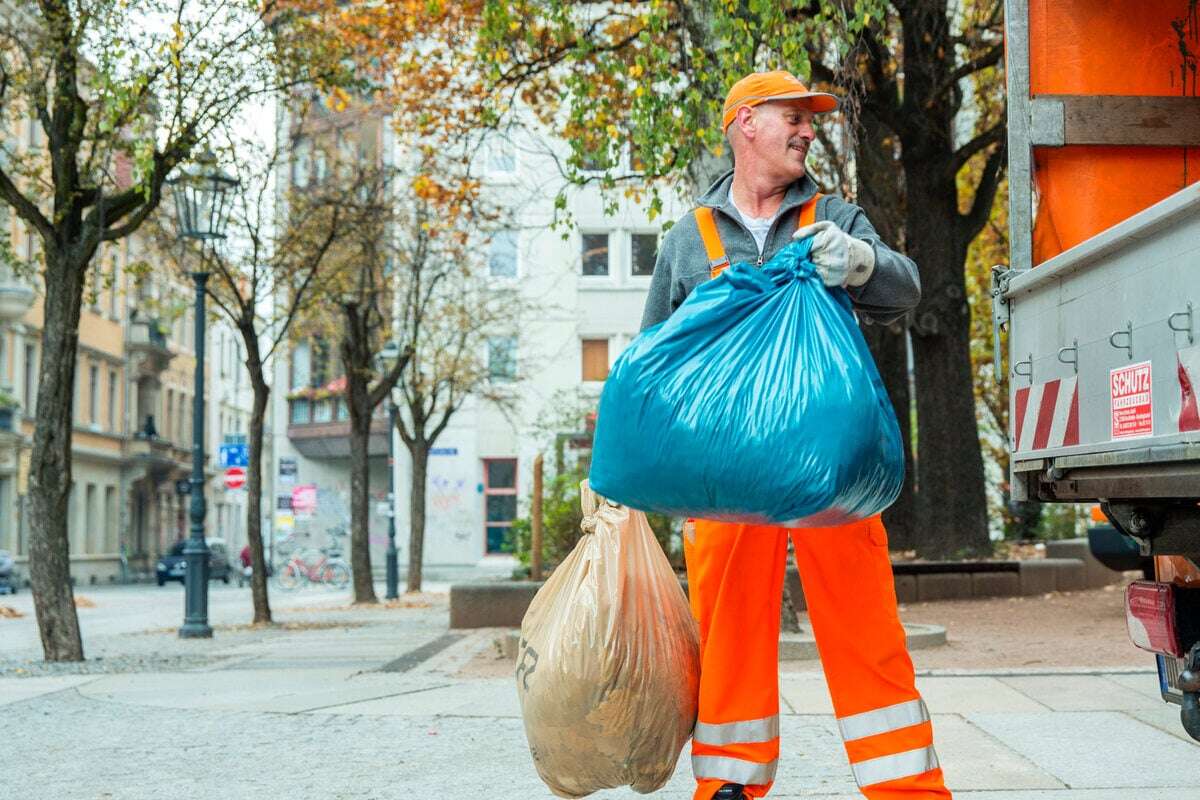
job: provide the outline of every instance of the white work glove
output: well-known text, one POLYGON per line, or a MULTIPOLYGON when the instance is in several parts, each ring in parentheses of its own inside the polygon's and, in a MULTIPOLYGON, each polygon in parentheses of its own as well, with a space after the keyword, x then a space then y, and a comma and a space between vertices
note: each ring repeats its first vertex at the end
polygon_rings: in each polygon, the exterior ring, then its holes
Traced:
POLYGON ((825 220, 799 228, 792 239, 801 239, 809 236, 813 237, 809 260, 813 262, 825 285, 831 287, 861 286, 871 277, 875 264, 874 247, 869 243, 846 234, 831 221, 825 220))

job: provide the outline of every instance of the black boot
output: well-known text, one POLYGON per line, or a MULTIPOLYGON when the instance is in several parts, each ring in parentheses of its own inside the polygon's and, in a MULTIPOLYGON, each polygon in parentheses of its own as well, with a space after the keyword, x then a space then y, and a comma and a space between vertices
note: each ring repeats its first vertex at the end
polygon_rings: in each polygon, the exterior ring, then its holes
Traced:
POLYGON ((738 784, 730 784, 725 785, 715 793, 712 800, 746 800, 746 796, 742 792, 743 786, 738 784))

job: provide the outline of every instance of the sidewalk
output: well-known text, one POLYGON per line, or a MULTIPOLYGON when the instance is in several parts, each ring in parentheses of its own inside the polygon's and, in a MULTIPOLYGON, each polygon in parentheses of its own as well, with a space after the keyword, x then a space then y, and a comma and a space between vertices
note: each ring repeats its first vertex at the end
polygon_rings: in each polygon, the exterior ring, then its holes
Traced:
MULTIPOLYGON (((494 632, 446 633, 444 601, 435 597, 430 607, 386 610, 281 610, 280 617, 301 626, 330 620, 336 625, 249 636, 220 630, 212 642, 179 641, 169 633, 124 634, 171 650, 206 655, 192 667, 171 671, 0 679, 0 699, 7 740, 0 757, 9 795, 34 800, 68 797, 140 800, 181 795, 235 800, 281 796, 304 798, 551 798, 532 767, 511 680, 504 665, 494 661, 494 632)), ((1151 671, 1110 669, 1088 673, 1064 670, 924 675, 919 682, 934 717, 939 753, 955 796, 967 800, 1180 800, 1200 785, 1200 748, 1182 734, 1175 709, 1161 703, 1151 671)), ((819 672, 788 672, 782 677, 784 755, 773 797, 857 799, 819 672)), ((655 797, 690 799, 691 779, 686 756, 671 782, 655 797)), ((595 794, 602 800, 626 800, 640 795, 620 790, 595 794)))

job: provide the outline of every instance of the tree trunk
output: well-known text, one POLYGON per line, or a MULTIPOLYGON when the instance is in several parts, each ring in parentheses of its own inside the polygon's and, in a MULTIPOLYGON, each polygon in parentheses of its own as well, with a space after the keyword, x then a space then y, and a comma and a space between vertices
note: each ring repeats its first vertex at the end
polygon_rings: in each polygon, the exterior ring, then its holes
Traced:
MULTIPOLYGON (((918 517, 911 419, 911 401, 907 338, 908 317, 889 325, 864 325, 863 333, 875 359, 898 421, 905 454, 905 478, 897 501, 883 513, 891 549, 904 550, 917 548, 918 539, 916 521, 918 517)), ((896 156, 894 136, 866 106, 860 116, 860 125, 856 127, 857 200, 882 238, 889 246, 900 249, 904 248, 904 195, 903 172, 896 156)))
POLYGON ((262 467, 264 436, 264 422, 270 389, 262 374, 262 364, 255 347, 252 351, 256 354, 248 360, 254 397, 249 428, 250 442, 249 463, 247 479, 248 500, 247 517, 247 531, 251 554, 251 583, 254 614, 253 619, 254 624, 268 624, 273 621, 268 597, 267 570, 262 533, 262 467))
POLYGON ((369 408, 364 414, 352 415, 351 424, 350 466, 351 470, 350 488, 351 494, 351 560, 355 603, 378 603, 374 587, 369 546, 369 482, 368 451, 371 417, 369 408))
POLYGON ((421 592, 422 581, 423 549, 426 519, 426 496, 427 472, 430 443, 419 439, 409 445, 412 467, 410 490, 410 534, 409 561, 406 579, 406 592, 421 592))
POLYGON ((35 610, 46 661, 83 661, 84 655, 70 577, 70 551, 68 525, 68 508, 72 479, 72 433, 74 385, 84 270, 79 268, 66 256, 47 253, 41 366, 29 478, 30 514, 30 554, 29 567, 35 610))
POLYGON ((960 242, 957 191, 952 174, 948 180, 937 177, 951 172, 935 161, 912 159, 906 166, 909 243, 908 251, 922 269, 923 298, 916 312, 913 334, 914 363, 919 387, 916 406, 919 431, 918 486, 926 496, 921 504, 919 552, 923 557, 938 558, 988 554, 990 550, 983 460, 979 441, 969 348, 969 315, 963 266, 967 244, 960 242))

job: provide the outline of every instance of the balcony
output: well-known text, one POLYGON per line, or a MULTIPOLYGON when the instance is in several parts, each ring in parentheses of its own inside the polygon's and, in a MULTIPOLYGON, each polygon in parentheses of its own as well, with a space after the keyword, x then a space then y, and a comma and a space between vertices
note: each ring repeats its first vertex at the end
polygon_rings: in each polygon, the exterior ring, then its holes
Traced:
POLYGON ((126 341, 126 349, 130 356, 135 378, 150 377, 157 378, 167 367, 173 355, 159 321, 155 319, 136 317, 130 321, 126 341))
POLYGON ((143 467, 147 475, 156 483, 161 482, 173 471, 187 468, 188 464, 186 457, 181 458, 181 450, 171 442, 156 435, 148 435, 141 431, 127 441, 126 453, 130 461, 143 467))
MULTIPOLYGON (((294 397, 289 399, 289 420, 287 435, 294 448, 306 458, 320 459, 347 458, 350 454, 350 426, 348 410, 344 397, 333 396, 317 399, 294 397)), ((386 456, 388 447, 388 421, 382 403, 371 423, 371 434, 368 440, 368 456, 386 456)))
POLYGON ((0 271, 0 323, 14 321, 23 317, 32 305, 35 299, 35 292, 29 285, 17 279, 6 270, 0 271))

